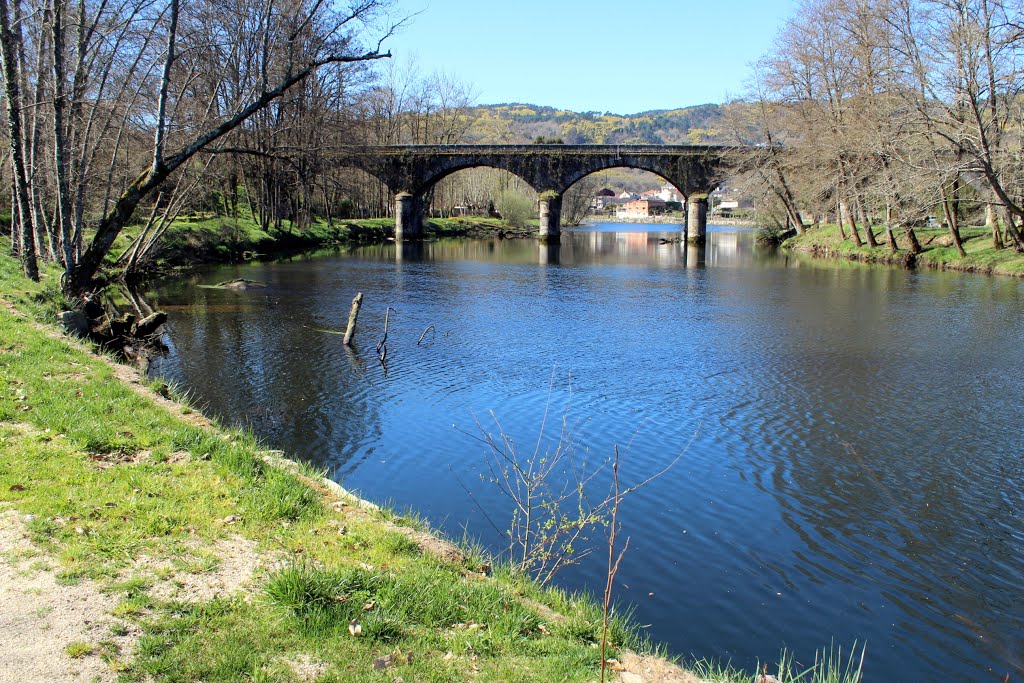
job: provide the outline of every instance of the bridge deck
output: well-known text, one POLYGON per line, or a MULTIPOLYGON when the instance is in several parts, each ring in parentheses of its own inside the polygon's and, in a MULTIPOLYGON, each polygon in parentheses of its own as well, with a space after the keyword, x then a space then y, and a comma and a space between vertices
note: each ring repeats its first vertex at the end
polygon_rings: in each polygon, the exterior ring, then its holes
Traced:
POLYGON ((514 155, 535 155, 560 156, 573 155, 586 156, 625 155, 684 155, 706 153, 722 153, 732 148, 722 145, 545 145, 537 144, 497 145, 455 144, 457 145, 376 145, 354 146, 345 149, 341 154, 373 154, 381 156, 416 154, 425 155, 484 155, 491 154, 514 155))

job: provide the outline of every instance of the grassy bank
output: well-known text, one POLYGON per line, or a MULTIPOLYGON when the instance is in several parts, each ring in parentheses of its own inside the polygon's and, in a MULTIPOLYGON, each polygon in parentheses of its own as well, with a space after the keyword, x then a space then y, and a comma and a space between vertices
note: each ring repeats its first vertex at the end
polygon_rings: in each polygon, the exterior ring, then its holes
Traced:
MULTIPOLYGON (((321 249, 329 247, 381 242, 394 237, 395 220, 388 218, 360 219, 327 221, 320 218, 301 230, 293 227, 286 220, 280 229, 272 228, 265 230, 254 219, 246 217, 234 218, 219 216, 192 216, 179 219, 170 226, 159 242, 150 266, 153 271, 160 272, 207 263, 227 263, 321 249)), ((523 229, 514 229, 493 218, 458 217, 430 219, 424 225, 426 237, 527 237, 537 232, 536 223, 523 229)), ((143 226, 135 224, 124 231, 112 251, 115 256, 126 250, 143 226)))
MULTIPOLYGON (((597 678, 600 612, 594 601, 540 588, 500 569, 485 578, 479 559, 431 551, 423 536, 402 527, 390 513, 363 508, 322 484, 317 472, 268 465, 263 447, 249 434, 212 425, 194 411, 161 404, 158 397, 125 382, 124 370, 40 326, 32 317, 50 313, 38 296, 45 287, 21 279, 15 262, 3 257, 0 261, 0 383, 0 509, 15 510, 39 554, 22 567, 27 574, 53 569, 58 585, 90 587, 115 599, 107 638, 69 643, 63 649, 69 659, 102 658, 122 680, 215 681, 387 681, 518 680, 585 681, 597 678), (197 588, 227 568, 247 574, 236 590, 212 593, 197 588), (137 632, 131 651, 123 651, 115 636, 137 632)), ((616 645, 640 645, 634 634, 618 619, 613 630, 616 645)))
POLYGON ((961 257, 952 244, 948 231, 943 228, 919 228, 915 230, 924 251, 915 257, 911 255, 905 235, 897 233, 898 252, 893 253, 886 242, 884 230, 877 225, 873 229, 880 246, 872 248, 866 246, 858 247, 851 241, 842 239, 836 225, 820 225, 785 241, 782 247, 818 256, 873 263, 886 263, 898 265, 999 275, 1024 276, 1024 256, 1009 248, 997 250, 993 247, 990 230, 985 228, 967 228, 961 230, 966 257, 961 257))

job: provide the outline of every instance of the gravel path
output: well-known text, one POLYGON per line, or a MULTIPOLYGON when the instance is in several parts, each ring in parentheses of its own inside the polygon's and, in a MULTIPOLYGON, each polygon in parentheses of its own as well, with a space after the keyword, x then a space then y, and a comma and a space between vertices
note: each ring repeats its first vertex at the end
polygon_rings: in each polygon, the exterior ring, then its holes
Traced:
MULTIPOLYGON (((116 674, 111 666, 101 658, 97 644, 104 640, 121 652, 131 652, 134 638, 130 633, 116 637, 110 628, 118 621, 110 615, 117 603, 117 598, 102 594, 90 581, 82 581, 75 585, 60 585, 56 578, 56 562, 48 558, 30 543, 25 528, 24 517, 12 511, 0 512, 0 683, 71 682, 116 681, 116 674), (68 646, 78 643, 93 645, 94 651, 74 658, 68 655, 68 646)), ((107 652, 113 655, 113 649, 107 644, 107 652)))

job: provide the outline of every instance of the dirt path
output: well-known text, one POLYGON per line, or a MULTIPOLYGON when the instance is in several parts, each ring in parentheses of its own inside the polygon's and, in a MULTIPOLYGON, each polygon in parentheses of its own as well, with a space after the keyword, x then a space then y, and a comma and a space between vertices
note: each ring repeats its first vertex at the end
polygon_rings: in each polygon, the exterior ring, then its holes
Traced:
POLYGON ((136 637, 134 629, 111 616, 118 599, 102 593, 88 580, 72 585, 61 585, 57 579, 56 562, 43 554, 29 541, 23 516, 13 511, 0 512, 0 683, 87 682, 116 681, 116 660, 133 649, 136 637))

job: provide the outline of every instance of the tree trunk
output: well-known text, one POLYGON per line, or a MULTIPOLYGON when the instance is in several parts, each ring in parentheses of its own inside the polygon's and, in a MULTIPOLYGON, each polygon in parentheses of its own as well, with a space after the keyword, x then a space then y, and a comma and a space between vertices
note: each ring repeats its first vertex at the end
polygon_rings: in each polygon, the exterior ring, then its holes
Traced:
POLYGON ((1014 213, 1008 206, 1006 212, 1007 224, 1006 228, 1015 249, 1018 253, 1024 252, 1024 238, 1021 234, 1016 225, 1014 213))
POLYGON ((994 249, 998 250, 1002 250, 1005 246, 1004 242, 1003 242, 1001 229, 997 222, 994 221, 990 226, 992 231, 994 249))
MULTIPOLYGON (((957 231, 959 235, 960 201, 960 191, 961 185, 958 173, 954 178, 952 186, 952 191, 949 196, 950 200, 950 211, 952 215, 954 224, 957 226, 957 231)), ((961 156, 959 152, 957 158, 958 164, 961 156)))
POLYGON ((327 222, 329 228, 333 227, 333 221, 331 207, 331 203, 327 188, 325 183, 322 190, 324 205, 324 211, 327 222))
POLYGON ((893 211, 891 201, 887 199, 886 204, 886 238, 891 251, 894 253, 898 251, 898 246, 893 229, 893 211))
POLYGON ((780 189, 779 195, 790 218, 798 235, 804 233, 803 219, 791 190, 785 176, 775 163, 774 170, 779 181, 780 189))
POLYGON ((19 34, 15 35, 12 31, 7 0, 0 0, 0 58, 3 70, 11 153, 11 161, 17 210, 12 206, 12 240, 16 234, 21 246, 21 258, 25 275, 34 281, 39 279, 38 267, 27 185, 27 178, 23 154, 23 137, 21 103, 18 72, 15 61, 19 53, 20 23, 18 27, 19 34))
POLYGON ((906 225, 904 232, 910 244, 910 250, 912 254, 917 255, 922 253, 923 249, 912 227, 906 225))
POLYGON ((860 236, 852 213, 848 203, 845 199, 840 201, 840 226, 844 222, 844 218, 847 221, 851 230, 854 243, 858 247, 863 247, 863 242, 860 236))
POLYGON ((965 257, 966 253, 963 247, 961 235, 960 235, 957 222, 956 212, 949 198, 944 196, 942 205, 947 224, 948 230, 953 240, 954 245, 961 257, 965 257))
POLYGON ((868 245, 872 248, 878 247, 878 244, 873 233, 870 220, 864 207, 862 199, 857 199, 857 207, 860 218, 865 230, 865 234, 868 245))
MULTIPOLYGON (((35 229, 37 257, 56 262, 58 258, 54 235, 46 219, 40 189, 42 185, 39 160, 41 156, 39 152, 41 144, 40 132, 42 103, 44 99, 44 87, 45 79, 37 76, 31 104, 32 112, 30 133, 26 137, 27 150, 25 154, 27 169, 31 169, 28 177, 31 221, 35 229)), ((44 31, 37 49, 35 70, 36 74, 42 74, 44 70, 44 54, 46 50, 44 31)), ((27 60, 22 43, 20 61, 24 65, 27 60)), ((26 79, 23 83, 26 94, 29 85, 26 79)), ((44 11, 44 25, 47 19, 44 11)))
POLYGON ((65 97, 63 7, 63 0, 54 0, 52 20, 53 56, 52 68, 54 80, 53 91, 54 154, 57 191, 57 224, 59 231, 62 260, 66 275, 70 275, 74 269, 75 258, 71 227, 71 208, 69 204, 68 174, 65 153, 66 142, 64 125, 65 97))
POLYGON ((11 217, 10 223, 11 233, 11 243, 9 253, 12 258, 20 259, 21 251, 21 247, 19 237, 15 227, 15 220, 17 216, 16 208, 17 204, 17 195, 13 175, 12 176, 10 190, 10 195, 11 217))

